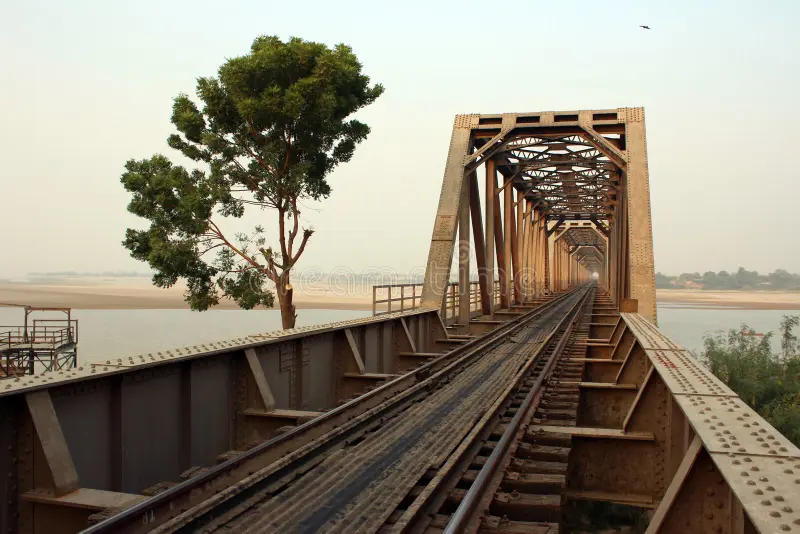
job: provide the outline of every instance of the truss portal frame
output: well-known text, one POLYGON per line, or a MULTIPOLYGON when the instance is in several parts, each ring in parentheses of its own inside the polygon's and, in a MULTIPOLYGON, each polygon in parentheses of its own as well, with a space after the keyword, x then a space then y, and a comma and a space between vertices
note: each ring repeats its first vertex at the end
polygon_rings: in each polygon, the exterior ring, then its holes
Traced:
MULTIPOLYGON (((459 278, 469 279, 469 227, 472 220, 479 274, 492 281, 497 257, 502 307, 537 294, 538 288, 529 294, 518 286, 520 278, 535 278, 533 285, 547 292, 566 283, 553 278, 570 271, 562 266, 555 273, 552 254, 558 229, 574 220, 589 223, 586 229, 602 237, 602 241, 567 247, 567 256, 584 270, 606 265, 603 275, 612 298, 618 303, 624 298, 638 301, 639 314, 656 323, 654 267, 644 108, 637 108, 483 115, 475 114, 456 115, 430 247, 422 296, 422 306, 440 308, 449 277, 458 230, 459 236, 459 278), (481 165, 486 165, 486 232, 482 229, 476 173, 481 165), (584 251, 585 247, 605 247, 598 256, 584 251), (502 180, 495 183, 496 172, 502 180)), ((487 302, 493 302, 491 283, 485 283, 487 302)))

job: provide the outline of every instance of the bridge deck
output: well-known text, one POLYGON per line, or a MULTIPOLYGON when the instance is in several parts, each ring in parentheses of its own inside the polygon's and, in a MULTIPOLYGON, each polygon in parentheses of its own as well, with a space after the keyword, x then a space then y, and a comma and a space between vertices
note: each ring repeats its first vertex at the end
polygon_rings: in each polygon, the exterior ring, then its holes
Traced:
MULTIPOLYGON (((441 374, 473 348, 436 345, 447 334, 430 309, 147 355, 125 361, 7 381, 0 393, 0 437, 5 475, 19 485, 7 508, 21 510, 20 532, 27 533, 32 520, 69 534, 85 527, 87 518, 115 501, 134 508, 103 511, 112 518, 92 527, 92 532, 144 532, 158 526, 166 533, 185 519, 180 511, 191 510, 205 530, 303 530, 384 531, 407 514, 408 500, 464 442, 480 417, 539 346, 547 323, 566 316, 558 303, 524 335, 516 334, 492 350, 481 348, 475 361, 447 379, 427 383, 431 373, 441 374), (293 391, 280 383, 281 376, 312 399, 331 376, 317 374, 329 361, 341 384, 321 404, 293 405, 293 391), (330 440, 316 460, 294 467, 301 452, 330 440), (413 390, 413 401, 381 416, 384 404, 413 390), (344 433, 353 424, 367 430, 354 440, 344 433), (172 443, 181 444, 186 453, 161 454, 172 443), (381 354, 390 354, 396 366, 380 368, 381 354), (253 485, 260 473, 271 473, 264 486, 253 485), (167 491, 142 502, 158 484, 167 491), (226 409, 225 399, 235 390, 237 402, 226 409), (275 408, 264 407, 270 394, 278 401, 275 408), (411 372, 404 375, 403 362, 411 362, 411 372), (382 385, 363 393, 366 384, 382 385), (217 456, 227 462, 215 466, 217 456)), ((564 499, 612 502, 654 509, 652 532, 792 532, 800 527, 800 451, 684 350, 637 313, 615 313, 601 298, 595 308, 609 319, 600 323, 587 311, 584 334, 573 342, 568 364, 573 370, 558 383, 578 400, 566 400, 556 393, 545 410, 555 418, 536 422, 526 434, 529 444, 558 442, 561 451, 571 450, 559 473, 527 474, 502 484, 561 484, 564 499), (564 410, 578 410, 574 426, 563 426, 557 417, 564 410)), ((445 526, 452 508, 433 516, 433 525, 445 526)), ((475 479, 481 464, 473 462, 464 478, 475 479)), ((490 347, 479 335, 469 346, 490 347)), ((486 521, 501 521, 504 513, 493 513, 486 521)), ((543 500, 530 506, 557 505, 543 500)), ((462 491, 446 499, 464 499, 462 491)))
POLYGON ((205 531, 264 532, 376 532, 429 469, 439 469, 487 410, 509 386, 525 364, 539 352, 544 341, 583 294, 576 294, 551 306, 533 322, 508 340, 481 355, 480 359, 453 377, 449 382, 418 402, 410 404, 358 443, 330 454, 319 465, 284 489, 277 485, 229 508, 223 502, 216 506, 215 515, 225 510, 221 517, 202 527, 205 531))

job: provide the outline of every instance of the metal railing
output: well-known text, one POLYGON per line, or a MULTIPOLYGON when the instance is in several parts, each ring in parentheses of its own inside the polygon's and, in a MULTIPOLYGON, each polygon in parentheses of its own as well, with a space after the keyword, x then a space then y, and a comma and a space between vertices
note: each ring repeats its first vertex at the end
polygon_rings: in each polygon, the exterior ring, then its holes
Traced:
MULTIPOLYGON (((373 297, 372 312, 373 316, 394 312, 412 310, 420 307, 423 284, 390 284, 373 286, 373 297)), ((445 292, 441 312, 444 319, 454 318, 459 314, 460 294, 457 281, 449 283, 445 292)), ((469 299, 471 312, 481 312, 482 302, 479 281, 474 281, 470 283, 469 299)), ((494 298, 495 304, 500 304, 500 280, 494 280, 494 298)))
POLYGON ((419 307, 421 299, 422 288, 422 284, 389 284, 385 285, 377 285, 373 286, 373 295, 372 312, 373 316, 389 313, 414 309, 419 307), (378 310, 385 307, 385 310, 378 310))
POLYGON ((39 348, 47 350, 54 350, 60 347, 78 342, 78 320, 37 319, 29 327, 19 326, 0 326, 0 350, 9 350, 13 348, 39 348))

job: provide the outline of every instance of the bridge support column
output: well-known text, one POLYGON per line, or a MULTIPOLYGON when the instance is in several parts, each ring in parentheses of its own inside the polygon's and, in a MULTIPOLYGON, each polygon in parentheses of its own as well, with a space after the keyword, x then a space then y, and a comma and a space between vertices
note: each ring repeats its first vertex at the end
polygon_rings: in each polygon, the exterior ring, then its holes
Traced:
POLYGON ((657 324, 656 310, 655 281, 648 169, 647 162, 644 110, 640 108, 629 109, 625 110, 627 117, 625 129, 627 163, 625 175, 626 183, 628 255, 627 274, 630 284, 623 297, 639 300, 639 313, 652 323, 657 324))
POLYGON ((493 278, 487 267, 487 257, 480 203, 477 176, 477 172, 471 172, 469 179, 469 208, 471 215, 472 226, 478 275, 480 298, 480 305, 481 313, 485 315, 491 315, 492 311, 492 298, 490 292, 492 284, 493 278))
POLYGON ((471 313, 471 309, 470 302, 471 298, 470 291, 470 191, 471 180, 467 178, 462 181, 461 197, 458 219, 459 223, 458 228, 459 240, 458 245, 459 257, 459 275, 458 279, 459 297, 459 322, 461 332, 468 332, 471 313))
POLYGON ((501 193, 498 188, 497 175, 493 172, 493 180, 495 183, 493 201, 494 224, 493 224, 495 235, 495 245, 497 257, 497 265, 499 280, 500 304, 501 309, 509 309, 509 299, 508 284, 509 270, 508 263, 510 255, 506 255, 505 238, 505 229, 503 216, 501 210, 500 195, 505 193, 501 193))
POLYGON ((531 290, 533 279, 531 265, 532 237, 532 203, 528 200, 524 200, 525 206, 525 211, 523 219, 522 259, 521 257, 522 266, 521 268, 522 274, 522 299, 524 303, 532 299, 531 290))
POLYGON ((506 274, 505 279, 505 284, 503 289, 505 296, 506 306, 509 306, 513 300, 513 255, 514 239, 513 226, 514 222, 513 215, 513 188, 510 184, 506 184, 503 190, 503 196, 504 202, 503 209, 504 231, 504 249, 506 274))
POLYGON ((547 250, 547 244, 546 223, 545 216, 537 210, 534 210, 535 220, 535 226, 534 230, 535 244, 533 253, 534 257, 534 269, 536 279, 534 297, 540 297, 545 294, 545 284, 547 269, 547 262, 546 258, 547 250))
POLYGON ((522 268, 521 261, 523 253, 522 242, 523 238, 524 212, 524 204, 521 193, 515 190, 514 210, 511 215, 516 217, 512 224, 512 233, 514 237, 512 244, 512 256, 514 271, 513 278, 514 284, 514 303, 521 304, 523 300, 522 295, 522 268))
POLYGON ((484 307, 484 313, 490 315, 494 314, 495 302, 495 290, 494 286, 495 274, 495 219, 496 177, 495 164, 494 160, 490 159, 486 162, 485 169, 486 174, 485 185, 485 239, 484 243, 485 247, 485 275, 487 279, 487 301, 484 307))
POLYGON ((544 224, 543 229, 543 257, 542 259, 544 267, 544 276, 543 283, 545 295, 552 292, 552 287, 551 283, 552 281, 550 260, 551 254, 550 252, 551 246, 549 238, 549 232, 547 229, 547 219, 546 217, 542 219, 544 224))

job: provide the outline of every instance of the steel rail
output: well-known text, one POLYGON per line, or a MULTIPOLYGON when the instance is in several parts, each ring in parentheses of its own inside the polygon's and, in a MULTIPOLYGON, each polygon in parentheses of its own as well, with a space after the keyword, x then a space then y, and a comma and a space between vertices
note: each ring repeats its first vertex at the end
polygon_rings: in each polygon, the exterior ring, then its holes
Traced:
POLYGON ((475 515, 492 479, 496 476, 499 469, 503 463, 512 444, 522 427, 528 420, 537 403, 541 387, 569 341, 573 329, 578 319, 578 312, 586 305, 586 299, 592 292, 588 292, 568 315, 569 322, 565 331, 561 337, 543 370, 535 380, 525 399, 495 447, 445 528, 444 534, 456 534, 465 532, 468 525, 475 519, 475 515))
MULTIPOLYGON (((410 507, 411 515, 402 517, 394 527, 400 528, 400 532, 420 532, 420 523, 433 516, 447 497, 447 493, 455 486, 482 445, 482 441, 488 437, 493 427, 499 424, 499 418, 523 382, 527 380, 540 362, 540 358, 549 350, 553 351, 548 359, 548 364, 536 376, 543 377, 549 373, 560 351, 571 333, 571 329, 591 292, 590 291, 575 304, 553 328, 536 352, 523 367, 514 379, 511 384, 490 408, 442 467, 437 475, 418 498, 421 502, 410 507), (558 341, 553 348, 552 344, 557 336, 558 341)), ((531 393, 535 395, 541 386, 541 381, 537 381, 532 386, 531 393)), ((521 406, 518 411, 523 410, 525 406, 521 406)))
POLYGON ((210 500, 229 498, 251 487, 258 482, 257 478, 285 472, 291 463, 313 451, 303 449, 318 441, 329 448, 344 439, 343 434, 349 430, 367 427, 396 408, 400 402, 427 385, 439 386, 436 381, 459 366, 471 363, 475 356, 495 346, 558 303, 584 288, 577 287, 509 321, 492 332, 468 342, 424 365, 283 434, 265 442, 211 469, 204 474, 181 483, 145 501, 90 527, 82 532, 89 534, 145 531, 159 526, 210 500), (243 481, 251 482, 245 488, 243 481))

